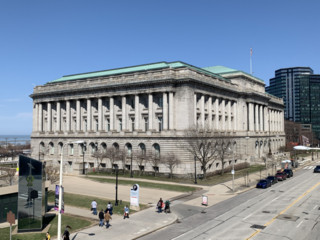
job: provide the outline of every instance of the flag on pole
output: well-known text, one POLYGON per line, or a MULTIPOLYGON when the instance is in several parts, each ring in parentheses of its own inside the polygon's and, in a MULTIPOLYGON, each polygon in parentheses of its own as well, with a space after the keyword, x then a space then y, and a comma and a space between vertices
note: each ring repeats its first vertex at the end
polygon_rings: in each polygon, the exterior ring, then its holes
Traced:
POLYGON ((252 48, 250 46, 250 56, 252 56, 252 48))

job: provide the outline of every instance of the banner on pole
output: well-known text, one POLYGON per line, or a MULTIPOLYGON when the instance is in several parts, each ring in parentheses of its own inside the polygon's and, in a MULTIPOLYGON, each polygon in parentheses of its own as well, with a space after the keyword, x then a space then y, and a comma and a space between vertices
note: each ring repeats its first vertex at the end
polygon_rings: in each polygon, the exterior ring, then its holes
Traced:
MULTIPOLYGON (((59 211, 59 185, 56 185, 55 192, 55 205, 54 209, 57 211, 59 211)), ((62 198, 61 213, 64 213, 64 189, 63 186, 61 190, 62 194, 62 198)))
POLYGON ((208 197, 203 195, 202 198, 202 205, 208 206, 208 197))

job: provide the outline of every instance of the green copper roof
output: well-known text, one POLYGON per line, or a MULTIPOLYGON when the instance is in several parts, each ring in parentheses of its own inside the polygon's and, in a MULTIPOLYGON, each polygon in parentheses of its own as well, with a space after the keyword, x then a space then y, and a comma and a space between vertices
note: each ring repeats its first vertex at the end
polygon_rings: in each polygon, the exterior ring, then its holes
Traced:
POLYGON ((113 69, 86 73, 70 75, 63 76, 62 78, 57 79, 50 82, 48 83, 53 83, 65 81, 82 79, 98 77, 111 75, 128 73, 133 72, 149 70, 156 69, 167 68, 171 67, 172 68, 186 67, 197 71, 202 72, 207 74, 221 79, 227 81, 231 81, 211 71, 193 66, 189 64, 179 61, 175 61, 177 62, 161 62, 142 65, 133 66, 129 67, 113 69))
POLYGON ((236 70, 236 69, 229 68, 219 65, 218 66, 214 66, 202 68, 204 69, 211 72, 218 74, 224 76, 222 75, 238 73, 243 73, 243 74, 254 78, 260 81, 264 82, 263 80, 252 75, 247 73, 240 70, 236 70))

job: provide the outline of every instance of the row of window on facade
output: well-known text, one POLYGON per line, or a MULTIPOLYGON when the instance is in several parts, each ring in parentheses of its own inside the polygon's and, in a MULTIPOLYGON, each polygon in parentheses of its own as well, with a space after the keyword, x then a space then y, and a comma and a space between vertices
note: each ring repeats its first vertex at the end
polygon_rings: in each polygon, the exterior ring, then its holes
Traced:
MULTIPOLYGON (((88 146, 89 146, 89 154, 93 155, 93 154, 101 148, 102 152, 106 153, 107 151, 107 144, 105 143, 101 143, 100 146, 97 142, 95 143, 91 142, 88 146)), ((47 151, 46 152, 45 143, 41 142, 39 148, 40 152, 44 152, 43 153, 47 152, 50 155, 54 155, 55 153, 54 143, 53 142, 49 142, 47 151)), ((152 145, 152 151, 155 155, 156 156, 160 156, 160 148, 159 144, 156 143, 152 145)), ((127 152, 127 156, 131 158, 132 150, 132 144, 128 143, 126 144, 125 144, 124 148, 127 152)), ((75 155, 75 145, 73 144, 68 144, 68 155, 73 156, 75 155)), ((87 147, 82 144, 77 145, 80 147, 79 156, 81 156, 85 153, 87 152, 87 147)), ((146 149, 147 151, 145 144, 141 143, 138 146, 138 151, 141 151, 141 154, 146 154, 146 149)), ((63 143, 59 142, 61 143, 58 143, 58 154, 61 155, 63 147, 63 143)), ((115 142, 111 146, 116 149, 120 149, 119 144, 115 142)))

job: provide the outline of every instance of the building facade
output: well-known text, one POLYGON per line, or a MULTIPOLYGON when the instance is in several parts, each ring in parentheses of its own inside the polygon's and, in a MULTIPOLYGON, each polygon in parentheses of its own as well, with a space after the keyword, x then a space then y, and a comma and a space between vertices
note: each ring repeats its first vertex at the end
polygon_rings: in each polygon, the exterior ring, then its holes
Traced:
POLYGON ((320 138, 320 74, 313 74, 313 70, 308 67, 297 67, 295 68, 290 68, 280 69, 276 71, 276 77, 270 80, 270 86, 266 87, 266 91, 271 94, 283 99, 286 106, 285 111, 285 119, 303 124, 312 124, 312 128, 319 140, 320 138))
MULTIPOLYGON (((194 171, 193 158, 190 154, 177 146, 176 138, 182 136, 184 129, 197 124, 208 127, 217 136, 235 139, 236 149, 236 156, 246 156, 238 160, 258 159, 269 152, 268 143, 270 141, 273 153, 277 153, 279 147, 285 145, 284 126, 284 106, 282 100, 265 92, 265 85, 263 81, 244 72, 220 66, 205 68, 200 68, 181 62, 162 62, 150 64, 74 75, 69 75, 43 85, 35 87, 32 95, 33 103, 33 130, 31 140, 34 158, 45 148, 49 149, 46 158, 58 163, 61 153, 68 164, 68 171, 81 172, 83 157, 82 145, 72 144, 67 143, 78 141, 85 141, 88 147, 85 153, 85 162, 91 167, 98 165, 91 156, 96 149, 114 147, 127 149, 129 157, 131 151, 151 149, 160 155, 172 152, 178 155, 182 163, 175 171, 182 174, 194 171)), ((159 172, 165 172, 169 171, 164 166, 159 166, 159 172)), ((150 164, 145 166, 145 170, 152 169, 150 164)), ((109 167, 107 160, 103 166, 109 167)), ((215 170, 218 166, 214 166, 211 171, 215 170)), ((134 164, 133 169, 138 169, 134 164)))

